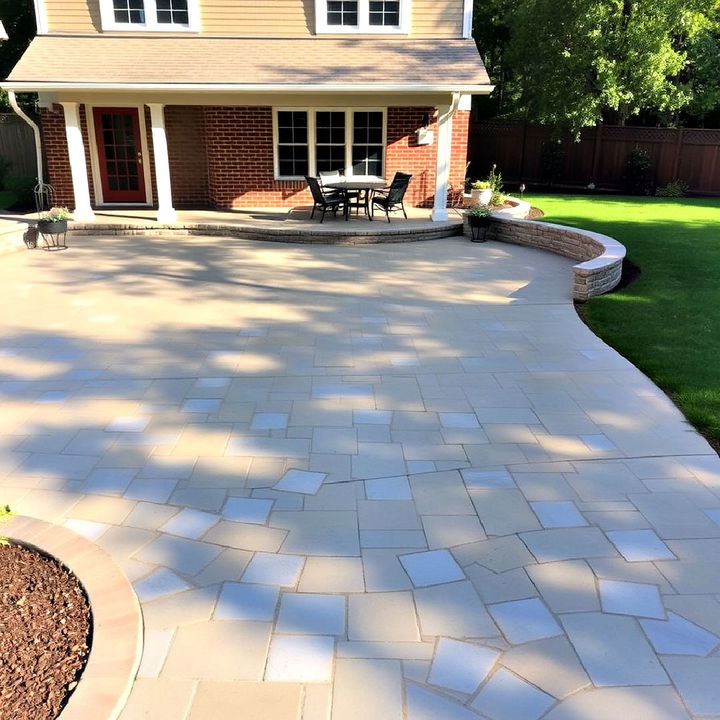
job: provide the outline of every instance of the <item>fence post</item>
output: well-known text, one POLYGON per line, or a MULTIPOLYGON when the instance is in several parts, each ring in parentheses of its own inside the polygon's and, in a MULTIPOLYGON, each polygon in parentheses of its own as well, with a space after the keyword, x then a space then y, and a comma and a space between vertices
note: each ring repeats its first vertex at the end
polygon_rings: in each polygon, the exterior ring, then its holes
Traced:
POLYGON ((671 182, 678 179, 680 155, 682 149, 684 128, 680 127, 677 131, 677 136, 673 163, 672 176, 669 180, 671 182))
POLYGON ((595 140, 594 144, 591 181, 597 185, 600 156, 600 152, 602 140, 603 125, 601 121, 596 127, 595 140))

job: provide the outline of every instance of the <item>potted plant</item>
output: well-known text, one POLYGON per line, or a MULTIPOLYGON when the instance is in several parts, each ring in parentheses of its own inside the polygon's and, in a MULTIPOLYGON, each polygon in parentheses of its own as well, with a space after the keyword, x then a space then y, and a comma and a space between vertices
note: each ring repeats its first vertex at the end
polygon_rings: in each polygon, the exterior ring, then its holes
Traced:
POLYGON ((492 198, 493 189, 488 181, 474 181, 471 186, 471 202, 475 205, 489 205, 492 198))
POLYGON ((62 234, 67 232, 68 226, 68 219, 71 215, 67 207, 54 207, 39 217, 38 224, 38 229, 41 233, 48 234, 62 234))
POLYGON ((476 205, 466 211, 466 215, 471 231, 471 240, 474 242, 485 242, 487 231, 491 221, 492 216, 488 205, 476 205))

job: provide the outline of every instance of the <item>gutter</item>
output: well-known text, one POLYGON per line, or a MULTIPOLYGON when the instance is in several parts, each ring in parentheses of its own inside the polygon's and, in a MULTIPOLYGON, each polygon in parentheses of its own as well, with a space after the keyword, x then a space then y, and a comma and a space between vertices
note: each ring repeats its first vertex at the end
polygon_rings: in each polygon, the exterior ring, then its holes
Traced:
POLYGON ((348 84, 272 84, 238 83, 217 84, 209 83, 136 83, 102 82, 77 82, 11 81, 0 83, 0 87, 9 91, 33 92, 87 90, 140 91, 219 92, 294 93, 323 92, 352 93, 364 92, 373 93, 397 93, 440 92, 456 94, 488 94, 494 90, 495 85, 485 84, 452 85, 406 84, 348 84))
POLYGON ((8 90, 8 100, 10 105, 16 114, 21 118, 32 128, 35 139, 35 144, 37 168, 37 174, 38 186, 44 186, 44 181, 42 147, 40 130, 38 126, 18 105, 16 96, 14 90, 8 90))

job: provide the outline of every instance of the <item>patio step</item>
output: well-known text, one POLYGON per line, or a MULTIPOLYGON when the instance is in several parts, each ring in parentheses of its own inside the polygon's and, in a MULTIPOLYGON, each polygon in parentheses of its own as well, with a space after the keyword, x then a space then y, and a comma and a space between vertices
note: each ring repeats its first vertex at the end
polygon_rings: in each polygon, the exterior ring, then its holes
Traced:
POLYGON ((257 224, 227 223, 181 223, 162 224, 155 222, 114 222, 70 223, 70 232, 77 235, 166 235, 170 234, 187 235, 204 235, 255 240, 292 243, 327 244, 342 244, 357 245, 362 244, 407 242, 438 239, 463 234, 463 225, 461 220, 444 222, 428 223, 398 222, 389 224, 377 221, 362 227, 354 226, 342 228, 317 224, 304 227, 286 224, 275 227, 257 224))

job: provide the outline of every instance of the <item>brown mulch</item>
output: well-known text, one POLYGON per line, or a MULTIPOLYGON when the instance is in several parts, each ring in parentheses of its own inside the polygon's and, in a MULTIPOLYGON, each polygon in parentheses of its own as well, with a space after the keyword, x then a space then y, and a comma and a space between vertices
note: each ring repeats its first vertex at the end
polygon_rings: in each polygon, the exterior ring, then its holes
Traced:
POLYGON ((84 592, 75 577, 57 561, 21 546, 10 544, 0 546, 0 720, 54 720, 59 715, 82 672, 89 652, 91 625, 90 609, 84 592))

